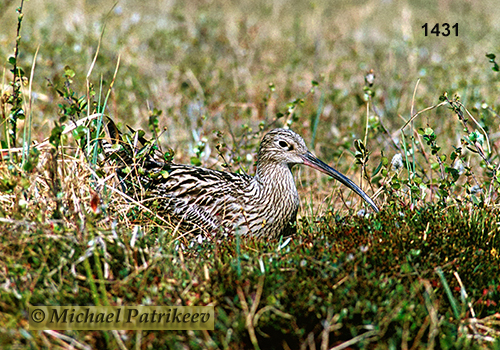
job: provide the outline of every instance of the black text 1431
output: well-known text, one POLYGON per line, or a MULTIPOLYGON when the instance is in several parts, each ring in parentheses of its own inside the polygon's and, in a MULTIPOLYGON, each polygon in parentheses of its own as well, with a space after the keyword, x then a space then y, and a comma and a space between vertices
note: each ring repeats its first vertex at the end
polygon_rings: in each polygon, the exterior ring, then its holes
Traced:
POLYGON ((428 31, 429 26, 427 22, 421 27, 425 30, 424 31, 425 36, 432 35, 438 36, 441 35, 447 37, 445 36, 453 35, 458 36, 458 23, 457 23, 452 26, 449 26, 451 25, 447 23, 439 24, 435 24, 429 32, 428 31))

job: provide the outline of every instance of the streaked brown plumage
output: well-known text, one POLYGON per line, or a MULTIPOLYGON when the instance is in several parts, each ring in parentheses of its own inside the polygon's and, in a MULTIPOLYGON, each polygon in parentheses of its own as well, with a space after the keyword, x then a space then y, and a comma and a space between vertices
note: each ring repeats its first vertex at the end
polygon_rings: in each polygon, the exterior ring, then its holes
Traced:
MULTIPOLYGON (((293 131, 286 129, 273 129, 264 136, 259 149, 255 176, 237 174, 187 165, 181 165, 159 160, 159 155, 149 152, 147 156, 142 158, 139 165, 135 164, 130 154, 131 147, 125 144, 119 152, 107 142, 102 143, 107 156, 118 153, 118 174, 128 194, 142 201, 144 205, 150 205, 158 215, 168 218, 175 224, 180 223, 184 229, 196 229, 210 234, 238 232, 255 236, 270 238, 293 232, 299 203, 299 198, 291 169, 296 164, 304 164, 328 174, 353 190, 372 206, 374 210, 378 212, 377 206, 362 190, 346 177, 321 161, 309 152, 302 138, 293 131)), ((113 122, 109 121, 108 128, 114 143, 121 138, 113 122)))

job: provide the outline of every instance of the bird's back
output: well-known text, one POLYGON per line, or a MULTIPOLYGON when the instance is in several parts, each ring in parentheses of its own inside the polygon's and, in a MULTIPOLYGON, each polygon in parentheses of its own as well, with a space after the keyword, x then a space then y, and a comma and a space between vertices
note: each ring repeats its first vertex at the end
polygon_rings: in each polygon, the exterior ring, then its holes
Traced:
POLYGON ((231 226, 240 224, 238 211, 245 206, 241 199, 244 194, 252 185, 252 177, 245 175, 236 174, 198 167, 168 163, 153 171, 161 171, 164 175, 148 179, 144 184, 145 194, 144 203, 152 202, 157 209, 159 215, 169 218, 175 224, 181 223, 183 228, 202 230, 207 233, 214 234, 221 230, 230 230, 231 226))

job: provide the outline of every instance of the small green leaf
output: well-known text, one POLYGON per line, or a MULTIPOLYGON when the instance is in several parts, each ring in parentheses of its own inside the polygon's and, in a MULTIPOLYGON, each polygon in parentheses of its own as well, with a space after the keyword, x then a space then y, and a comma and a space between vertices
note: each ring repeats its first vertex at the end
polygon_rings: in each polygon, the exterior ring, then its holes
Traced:
POLYGON ((460 175, 457 169, 451 167, 447 167, 446 169, 446 173, 447 172, 453 177, 453 181, 457 181, 460 175))
POLYGON ((197 157, 191 157, 190 161, 192 165, 199 166, 201 165, 201 162, 199 158, 197 157))
POLYGON ((160 173, 161 176, 166 179, 167 177, 168 179, 169 174, 170 173, 166 170, 161 170, 160 173))
POLYGON ((65 66, 64 71, 64 76, 68 78, 71 78, 75 76, 75 72, 68 66, 65 66))
POLYGON ((417 186, 414 185, 410 187, 411 192, 414 194, 419 194, 420 192, 420 188, 417 186))
POLYGON ((373 172, 372 177, 376 176, 380 171, 382 169, 383 163, 384 162, 380 161, 377 167, 373 172))
POLYGON ((419 249, 412 249, 411 248, 410 253, 415 256, 419 256, 421 254, 421 250, 419 249))
POLYGON ((450 159, 453 161, 457 159, 458 156, 456 152, 454 150, 450 155, 450 159))
POLYGON ((471 199, 473 203, 477 206, 480 206, 482 203, 480 199, 478 199, 475 195, 471 195, 471 199))
POLYGON ((73 137, 76 139, 74 140, 79 140, 83 137, 86 136, 89 130, 86 126, 82 125, 81 125, 72 131, 73 137))
POLYGON ((354 145, 356 149, 361 155, 366 152, 366 149, 362 141, 358 139, 357 138, 354 142, 354 145))
POLYGON ((412 271, 411 265, 410 265, 407 263, 403 263, 401 266, 401 273, 411 273, 412 271))

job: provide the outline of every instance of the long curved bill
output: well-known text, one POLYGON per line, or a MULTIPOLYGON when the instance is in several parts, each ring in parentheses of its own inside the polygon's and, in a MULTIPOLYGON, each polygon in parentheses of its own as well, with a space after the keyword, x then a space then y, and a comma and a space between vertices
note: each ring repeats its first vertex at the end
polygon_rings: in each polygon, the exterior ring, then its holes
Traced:
POLYGON ((331 167, 326 164, 320 160, 311 153, 307 152, 306 154, 302 156, 305 165, 306 165, 322 172, 332 177, 351 189, 364 199, 376 212, 380 212, 378 208, 370 197, 360 188, 352 181, 338 171, 331 167))

